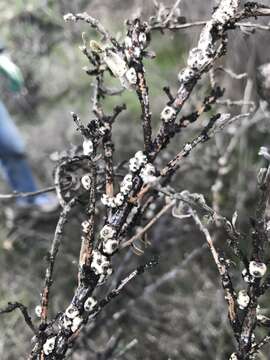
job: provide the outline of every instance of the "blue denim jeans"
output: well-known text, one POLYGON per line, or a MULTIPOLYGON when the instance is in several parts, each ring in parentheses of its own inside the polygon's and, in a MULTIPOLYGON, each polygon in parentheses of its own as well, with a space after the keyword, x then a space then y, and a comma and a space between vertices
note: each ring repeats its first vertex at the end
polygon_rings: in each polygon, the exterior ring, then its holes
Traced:
MULTIPOLYGON (((22 192, 29 192, 36 191, 37 189, 33 175, 25 156, 25 150, 24 143, 17 128, 16 127, 3 103, 0 102, 0 162, 6 179, 13 191, 22 192)), ((19 199, 18 202, 34 203, 37 201, 37 197, 28 197, 30 198, 19 199)))

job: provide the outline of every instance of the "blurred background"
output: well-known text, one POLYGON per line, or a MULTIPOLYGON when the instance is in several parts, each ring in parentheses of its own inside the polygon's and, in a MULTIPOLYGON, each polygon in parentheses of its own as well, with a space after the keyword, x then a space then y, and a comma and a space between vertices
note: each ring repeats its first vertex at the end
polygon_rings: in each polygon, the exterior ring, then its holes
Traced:
MULTIPOLYGON (((203 239, 191 220, 179 221, 168 214, 160 219, 147 236, 150 246, 140 245, 145 254, 137 256, 129 249, 120 253, 114 261, 121 265, 108 286, 110 288, 129 271, 155 254, 160 254, 160 265, 152 271, 140 277, 100 315, 97 321, 86 330, 70 358, 75 360, 121 358, 130 360, 147 359, 221 360, 229 357, 233 348, 233 342, 227 320, 227 311, 215 266, 207 249, 203 248, 203 239), (115 355, 107 358, 104 350, 111 337, 120 335, 115 355), (126 347, 131 349, 122 356, 126 347)), ((92 116, 91 109, 92 79, 81 69, 88 64, 78 47, 82 43, 82 31, 88 41, 98 37, 85 23, 65 23, 62 16, 68 12, 87 12, 98 19, 120 39, 124 39, 124 20, 140 14, 146 21, 155 11, 154 2, 139 0, 64 0, 52 1, 48 0, 6 1, 0 2, 0 40, 4 42, 13 61, 21 68, 25 81, 24 94, 12 94, 4 77, 0 79, 1 97, 25 139, 28 158, 40 188, 52 186, 56 155, 81 142, 69 112, 74 110, 86 123, 92 116)), ((259 98, 257 68, 270 60, 269 32, 244 28, 230 32, 227 56, 215 66, 227 67, 237 74, 247 74, 237 79, 220 70, 215 71, 216 81, 227 90, 215 110, 237 114, 253 111, 254 116, 239 125, 233 126, 194 152, 185 160, 173 182, 177 189, 203 193, 208 201, 216 206, 221 213, 229 217, 237 210, 239 227, 248 231, 249 217, 253 215, 258 194, 256 187, 256 173, 265 161, 258 157, 259 148, 269 144, 269 115, 266 103, 259 98), (220 161, 230 143, 232 148, 225 165, 220 161)), ((47 255, 57 218, 27 219, 12 226, 8 225, 5 208, 13 204, 1 200, 0 217, 0 308, 10 301, 19 301, 27 305, 36 322, 35 308, 39 301, 47 255)), ((173 94, 177 88, 177 73, 184 67, 189 49, 197 43, 200 27, 176 32, 154 33, 150 47, 156 54, 156 58, 145 63, 152 107, 154 129, 158 127, 160 111, 167 100, 162 88, 169 85, 173 94)), ((56 277, 52 294, 52 316, 69 303, 76 281, 76 269, 80 241, 79 228, 82 215, 75 211, 68 227, 56 270, 56 277)), ((141 146, 140 109, 134 93, 126 91, 119 97, 112 97, 105 101, 104 107, 109 113, 115 105, 125 102, 128 108, 115 124, 114 135, 117 162, 126 159, 141 146)), ((31 347, 31 337, 20 314, 15 312, 0 318, 0 360, 22 360, 31 347)), ((182 0, 180 9, 187 22, 208 19, 216 2, 208 0, 182 0)), ((187 139, 191 139, 202 127, 203 119, 174 140, 159 160, 161 165, 170 159, 187 139)), ((199 83, 184 112, 194 111, 210 91, 209 78, 206 74, 199 83)), ((220 230, 213 229, 216 238, 224 248, 226 238, 220 230)), ((0 193, 11 192, 3 178, 0 182, 0 193)), ((165 0, 164 6, 173 6, 174 0, 165 0)), ((234 280, 241 287, 241 279, 236 274, 234 280)), ((108 79, 110 85, 117 85, 116 80, 108 79)), ((267 350, 259 358, 268 359, 267 350)), ((260 24, 268 22, 259 18, 260 24)), ((267 306, 267 298, 262 306, 267 306)))

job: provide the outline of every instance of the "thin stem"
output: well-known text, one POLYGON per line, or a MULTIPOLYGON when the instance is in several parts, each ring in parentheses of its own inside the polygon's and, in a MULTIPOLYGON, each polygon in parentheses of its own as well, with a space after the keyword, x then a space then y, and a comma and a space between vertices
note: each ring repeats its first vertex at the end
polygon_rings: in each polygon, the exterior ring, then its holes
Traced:
POLYGON ((62 243, 64 227, 68 219, 68 216, 71 210, 76 203, 78 199, 74 198, 66 205, 61 212, 56 228, 54 237, 52 242, 48 260, 49 262, 47 269, 46 268, 45 282, 41 298, 41 321, 44 325, 46 323, 48 314, 48 307, 49 303, 50 289, 52 285, 54 268, 56 259, 61 241, 62 243))
POLYGON ((0 310, 0 315, 8 313, 18 309, 20 310, 23 316, 26 323, 31 330, 34 334, 37 334, 37 331, 32 322, 31 318, 29 314, 26 306, 18 302, 12 303, 10 302, 5 308, 1 309, 0 310))
POLYGON ((15 192, 11 194, 0 194, 0 199, 12 199, 22 197, 22 198, 31 197, 49 192, 52 192, 56 190, 55 186, 51 186, 37 191, 29 192, 15 192))
POLYGON ((124 242, 120 245, 120 248, 124 248, 133 244, 133 242, 137 240, 138 239, 153 226, 162 215, 163 215, 170 209, 175 205, 175 201, 171 201, 170 203, 166 205, 153 217, 151 221, 149 221, 145 227, 139 232, 133 236, 133 237, 128 240, 124 242))

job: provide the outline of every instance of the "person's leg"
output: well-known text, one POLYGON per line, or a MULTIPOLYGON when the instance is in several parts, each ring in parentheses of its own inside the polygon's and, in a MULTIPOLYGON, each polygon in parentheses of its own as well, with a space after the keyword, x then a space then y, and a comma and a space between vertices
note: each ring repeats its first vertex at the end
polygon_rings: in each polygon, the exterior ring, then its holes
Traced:
POLYGON ((0 156, 3 168, 8 182, 12 189, 19 192, 23 192, 36 191, 37 189, 31 170, 25 157, 24 148, 24 144, 22 139, 15 125, 12 121, 4 105, 0 101, 0 156))
MULTIPOLYGON (((10 117, 8 112, 3 104, 0 101, 0 156, 1 162, 7 181, 13 190, 19 192, 33 192, 37 190, 37 187, 31 170, 25 156, 25 150, 23 141, 18 130, 10 117)), ((24 205, 25 204, 32 204, 41 205, 46 204, 51 201, 47 195, 39 195, 34 197, 18 198, 18 204, 24 205)))

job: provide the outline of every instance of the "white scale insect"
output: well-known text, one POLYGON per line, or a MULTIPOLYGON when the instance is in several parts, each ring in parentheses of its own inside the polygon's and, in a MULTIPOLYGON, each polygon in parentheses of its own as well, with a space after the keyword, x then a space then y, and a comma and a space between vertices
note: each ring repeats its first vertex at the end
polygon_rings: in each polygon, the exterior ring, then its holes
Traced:
POLYGON ((48 355, 52 353, 54 349, 56 340, 56 337, 52 337, 47 339, 43 346, 43 350, 45 355, 48 355))
POLYGON ((85 302, 84 305, 84 309, 87 313, 88 312, 92 311, 97 304, 96 298, 95 300, 93 297, 88 297, 85 302))
POLYGON ((104 61, 115 77, 119 78, 122 85, 126 88, 132 90, 137 82, 137 76, 136 71, 133 67, 129 68, 121 53, 111 49, 105 46, 100 45, 99 43, 94 40, 90 40, 90 47, 92 51, 97 53, 102 57, 104 61))
POLYGON ((92 258, 91 269, 96 273, 94 274, 99 275, 98 285, 101 285, 112 273, 113 272, 110 261, 107 257, 101 254, 99 250, 94 250, 92 254, 92 258))
POLYGON ((91 186, 91 178, 90 174, 85 174, 81 179, 81 181, 82 185, 85 190, 90 190, 91 186))

